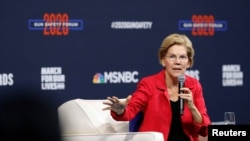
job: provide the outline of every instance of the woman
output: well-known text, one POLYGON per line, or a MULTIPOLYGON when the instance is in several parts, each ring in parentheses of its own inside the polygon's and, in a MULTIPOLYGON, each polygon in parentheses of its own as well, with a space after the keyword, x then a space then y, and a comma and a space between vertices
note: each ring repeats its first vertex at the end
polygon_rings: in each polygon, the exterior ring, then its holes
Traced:
POLYGON ((120 121, 128 121, 132 119, 141 111, 143 112, 143 120, 139 128, 139 131, 157 131, 163 133, 164 137, 166 141, 198 141, 198 135, 207 136, 208 132, 207 129, 210 122, 206 107, 200 82, 196 79, 186 75, 185 74, 186 69, 192 67, 193 63, 194 51, 191 40, 185 35, 176 33, 168 36, 164 39, 160 48, 159 47, 158 55, 159 61, 163 68, 160 72, 143 78, 139 82, 135 91, 132 95, 128 103, 122 101, 116 97, 107 97, 108 101, 102 103, 109 106, 102 110, 111 110, 111 114, 114 119, 120 121), (179 88, 178 77, 183 75, 185 76, 184 86, 180 89, 182 93, 177 92, 179 88), (184 100, 184 110, 183 114, 180 114, 180 99, 184 100))

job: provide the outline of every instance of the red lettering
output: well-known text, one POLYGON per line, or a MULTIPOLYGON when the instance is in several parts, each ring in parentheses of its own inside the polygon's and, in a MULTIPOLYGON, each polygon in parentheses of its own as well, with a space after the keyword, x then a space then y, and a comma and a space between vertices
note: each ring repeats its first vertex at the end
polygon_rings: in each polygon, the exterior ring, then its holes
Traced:
POLYGON ((193 15, 192 18, 193 25, 192 30, 192 35, 195 36, 213 36, 214 34, 214 16, 210 15, 193 15))
MULTIPOLYGON (((44 34, 45 35, 49 35, 50 34, 48 30, 48 26, 44 25, 43 35, 44 34)), ((49 21, 49 16, 46 12, 43 17, 43 19, 45 22, 45 23, 49 21)))
POLYGON ((67 24, 69 20, 69 18, 68 14, 64 13, 65 14, 57 13, 58 14, 52 13, 45 13, 43 17, 43 19, 45 23, 44 30, 43 29, 43 34, 47 36, 49 35, 56 36, 60 36, 64 35, 65 36, 69 34, 69 28, 67 24))
MULTIPOLYGON (((62 31, 64 35, 68 35, 69 31, 69 30, 68 26, 64 25, 62 27, 62 31)), ((68 23, 69 19, 68 15, 67 14, 63 14, 62 17, 62 22, 64 23, 68 23)))

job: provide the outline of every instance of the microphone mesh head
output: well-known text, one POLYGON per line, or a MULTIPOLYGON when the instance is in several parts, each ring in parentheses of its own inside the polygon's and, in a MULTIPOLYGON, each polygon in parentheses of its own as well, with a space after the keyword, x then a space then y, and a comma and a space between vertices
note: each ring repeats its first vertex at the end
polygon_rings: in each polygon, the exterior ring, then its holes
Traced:
POLYGON ((178 81, 180 82, 184 82, 185 80, 185 76, 184 75, 180 75, 179 77, 178 75, 178 81))

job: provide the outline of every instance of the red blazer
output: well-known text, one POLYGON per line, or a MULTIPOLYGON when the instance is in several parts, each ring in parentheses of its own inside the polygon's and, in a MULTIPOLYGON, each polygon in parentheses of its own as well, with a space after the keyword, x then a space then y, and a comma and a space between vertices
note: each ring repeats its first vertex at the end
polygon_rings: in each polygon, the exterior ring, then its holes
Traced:
MULTIPOLYGON (((115 120, 120 121, 128 121, 134 118, 139 111, 143 111, 144 115, 144 119, 140 126, 139 131, 143 132, 144 131, 157 131, 163 133, 165 140, 167 141, 168 136, 170 128, 171 121, 172 115, 170 101, 168 92, 166 88, 165 78, 165 74, 164 69, 158 73, 150 76, 145 77, 138 82, 137 88, 133 94, 123 114, 118 116, 115 112, 111 111, 111 115, 115 120)), ((202 116, 203 122, 199 124, 193 121, 191 112, 188 108, 186 102, 184 105, 184 112, 181 118, 182 123, 184 131, 191 141, 198 141, 198 136, 200 135, 205 136, 209 133, 207 129, 210 121, 204 99, 201 85, 198 80, 193 78, 189 76, 185 76, 184 87, 188 87, 192 91, 194 103, 202 116)))

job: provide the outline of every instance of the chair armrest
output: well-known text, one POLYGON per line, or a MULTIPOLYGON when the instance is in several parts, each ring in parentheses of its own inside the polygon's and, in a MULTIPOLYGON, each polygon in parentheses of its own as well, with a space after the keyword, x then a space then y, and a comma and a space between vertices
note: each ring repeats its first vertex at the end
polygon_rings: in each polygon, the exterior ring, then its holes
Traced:
POLYGON ((82 140, 91 141, 164 141, 164 138, 162 133, 158 132, 123 132, 121 133, 113 133, 95 134, 76 134, 62 135, 62 141, 84 141, 82 140))

